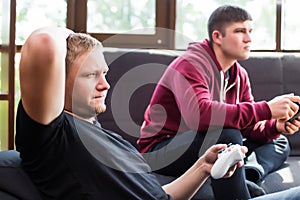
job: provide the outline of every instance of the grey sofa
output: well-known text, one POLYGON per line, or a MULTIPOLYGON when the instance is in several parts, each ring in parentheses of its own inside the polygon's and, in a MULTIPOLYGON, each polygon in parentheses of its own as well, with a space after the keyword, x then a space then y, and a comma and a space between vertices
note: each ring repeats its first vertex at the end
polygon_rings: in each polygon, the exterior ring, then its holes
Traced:
MULTIPOLYGON (((107 111, 98 117, 103 127, 115 131, 131 142, 135 147, 139 134, 139 129, 143 121, 143 114, 148 104, 156 84, 169 63, 173 61, 177 56, 184 53, 180 51, 160 50, 111 49, 107 48, 104 53, 108 64, 110 68, 107 78, 111 86, 106 102, 107 104, 107 111)), ((256 100, 268 100, 277 95, 288 93, 300 94, 300 54, 278 53, 253 53, 248 60, 239 62, 246 68, 249 74, 254 96, 256 100)), ((0 199, 39 199, 38 193, 29 179, 22 169, 18 152, 13 150, 0 152, 0 199)), ((277 171, 267 176, 260 186, 268 193, 279 191, 300 185, 300 176, 298 172, 300 169, 300 132, 288 137, 291 147, 291 153, 286 163, 277 171)), ((209 179, 200 190, 196 194, 194 199, 213 199, 212 192, 209 179)), ((172 181, 175 177, 157 175, 160 182, 164 184, 172 181)))

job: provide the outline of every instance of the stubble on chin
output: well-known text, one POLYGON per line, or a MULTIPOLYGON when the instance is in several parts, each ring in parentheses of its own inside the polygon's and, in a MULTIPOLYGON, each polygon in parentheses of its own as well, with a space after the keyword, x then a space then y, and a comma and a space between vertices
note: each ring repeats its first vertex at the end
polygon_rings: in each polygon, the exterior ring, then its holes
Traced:
POLYGON ((99 106, 95 107, 95 111, 96 115, 97 115, 106 111, 106 105, 101 105, 103 106, 99 106))

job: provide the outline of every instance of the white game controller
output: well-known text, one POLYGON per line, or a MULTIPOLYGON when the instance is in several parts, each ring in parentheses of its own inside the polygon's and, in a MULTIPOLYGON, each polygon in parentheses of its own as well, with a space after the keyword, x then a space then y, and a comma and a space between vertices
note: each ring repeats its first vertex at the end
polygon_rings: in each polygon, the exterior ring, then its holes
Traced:
POLYGON ((219 179, 225 176, 225 175, 229 169, 231 167, 239 161, 242 161, 244 158, 246 156, 242 153, 240 145, 236 144, 235 145, 229 144, 226 149, 220 151, 218 157, 211 170, 211 174, 212 178, 217 179, 219 179))

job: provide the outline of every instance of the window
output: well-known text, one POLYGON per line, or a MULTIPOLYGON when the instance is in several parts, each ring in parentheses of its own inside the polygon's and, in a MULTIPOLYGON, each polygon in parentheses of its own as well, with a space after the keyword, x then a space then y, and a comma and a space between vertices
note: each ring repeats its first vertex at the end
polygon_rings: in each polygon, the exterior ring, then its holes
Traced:
POLYGON ((104 46, 139 48, 155 48, 178 49, 185 49, 188 43, 192 41, 200 41, 207 37, 207 20, 213 10, 219 6, 225 4, 237 5, 243 7, 250 12, 253 18, 254 28, 252 35, 253 40, 252 45, 252 51, 300 51, 300 42, 291 41, 289 38, 297 38, 299 24, 297 20, 299 17, 296 8, 298 8, 300 3, 296 0, 204 0, 200 1, 186 0, 122 0, 115 1, 103 0, 81 0, 83 1, 68 0, 70 10, 68 10, 68 27, 76 31, 80 31, 87 32, 98 39, 103 42, 104 46))
POLYGON ((31 32, 38 28, 46 26, 57 26, 66 27, 67 8, 67 4, 66 0, 50 0, 52 1, 46 0, 18 0, 17 5, 16 11, 17 15, 16 24, 16 45, 22 45, 31 32))
POLYGON ((68 8, 68 27, 76 31, 87 32, 101 41, 104 46, 143 48, 173 48, 173 39, 175 11, 174 12, 175 0, 118 0, 114 1, 106 0, 89 0, 75 1, 69 0, 69 5, 70 11, 68 8))
POLYGON ((109 0, 104 0, 100 3, 96 0, 87 0, 87 32, 92 33, 100 33, 139 34, 144 34, 151 35, 155 34, 155 2, 154 0, 117 0, 113 1, 109 0))
POLYGON ((13 16, 13 14, 11 14, 11 10, 13 10, 15 5, 11 1, 7 0, 2 0, 0 3, 0 27, 1 25, 0 34, 0 120, 0 150, 4 150, 9 148, 13 148, 13 143, 8 140, 13 141, 13 135, 8 133, 13 133, 14 125, 14 111, 13 107, 14 101, 13 99, 14 95, 14 90, 13 92, 14 84, 13 80, 14 78, 14 70, 9 66, 13 66, 14 48, 14 35, 10 33, 14 32, 13 26, 14 24, 13 16))
MULTIPOLYGON (((16 11, 16 43, 19 47, 23 44, 31 32, 38 28, 46 26, 55 26, 66 27, 67 9, 67 0, 51 0, 53 1, 45 0, 19 0, 17 4, 16 11)), ((15 100, 16 104, 18 104, 20 96, 19 80, 18 77, 20 55, 18 52, 15 57, 16 80, 15 81, 15 100)))
MULTIPOLYGON (((0 14, 0 18, 1 26, 3 23, 4 17, 2 16, 4 12, 4 5, 3 7, 4 2, 4 0, 1 4, 0 2, 0 12, 1 10, 0 14)), ((2 41, 2 34, 3 34, 1 30, 0 32, 0 44, 4 43, 2 41)))
POLYGON ((299 10, 300 2, 300 1, 296 0, 284 0, 283 2, 282 23, 282 27, 281 31, 282 35, 281 45, 283 50, 299 50, 300 48, 300 36, 299 38, 300 32, 300 20, 299 22, 300 14, 299 10))
POLYGON ((209 0, 201 1, 201 4, 205 4, 207 6, 199 6, 200 2, 192 0, 177 0, 177 4, 176 6, 177 10, 176 25, 176 49, 185 49, 188 43, 194 41, 201 41, 205 38, 208 38, 207 27, 208 18, 213 11, 219 6, 224 4, 228 4, 237 5, 242 7, 246 9, 251 14, 253 19, 254 29, 252 35, 253 42, 252 43, 252 49, 259 50, 270 49, 275 50, 276 46, 276 0, 230 0, 232 1, 209 0))

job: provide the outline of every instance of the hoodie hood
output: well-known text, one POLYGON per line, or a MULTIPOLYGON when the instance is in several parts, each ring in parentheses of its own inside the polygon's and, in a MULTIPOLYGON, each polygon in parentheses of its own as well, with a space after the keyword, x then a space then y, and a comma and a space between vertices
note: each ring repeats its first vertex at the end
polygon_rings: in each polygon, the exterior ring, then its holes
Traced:
POLYGON ((215 78, 219 77, 220 91, 220 97, 219 101, 222 102, 226 102, 226 93, 231 89, 235 88, 237 96, 236 97, 236 104, 239 103, 240 87, 240 81, 239 68, 241 67, 238 62, 235 62, 226 73, 223 72, 220 64, 217 59, 214 51, 213 50, 211 43, 208 39, 206 39, 202 42, 200 42, 190 43, 187 49, 188 54, 191 55, 196 55, 204 51, 205 50, 209 55, 215 64, 213 65, 215 73, 217 70, 219 74, 220 75, 215 78))

